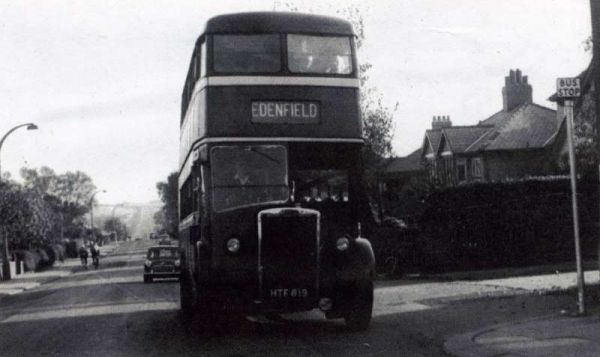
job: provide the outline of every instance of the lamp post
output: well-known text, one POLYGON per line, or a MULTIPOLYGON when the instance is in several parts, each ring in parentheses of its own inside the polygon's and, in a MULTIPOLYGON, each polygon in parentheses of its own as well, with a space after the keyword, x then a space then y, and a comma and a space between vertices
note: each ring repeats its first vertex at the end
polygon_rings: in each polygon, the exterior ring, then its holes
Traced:
MULTIPOLYGON (((10 271, 10 264, 8 260, 9 253, 8 248, 8 237, 4 228, 0 234, 3 234, 3 242, 4 246, 2 250, 2 261, 3 259, 2 268, 2 274, 3 280, 11 280, 10 271)), ((15 126, 6 132, 0 141, 0 154, 1 152, 2 146, 7 137, 13 132, 19 128, 23 127, 27 127, 27 130, 35 130, 39 128, 33 123, 26 123, 15 126)), ((1 160, 0 161, 0 182, 2 181, 1 160)))
POLYGON ((95 233, 94 229, 93 212, 93 202, 95 195, 99 193, 100 192, 106 192, 106 190, 97 190, 91 195, 90 202, 90 219, 92 234, 92 239, 95 243, 95 233))

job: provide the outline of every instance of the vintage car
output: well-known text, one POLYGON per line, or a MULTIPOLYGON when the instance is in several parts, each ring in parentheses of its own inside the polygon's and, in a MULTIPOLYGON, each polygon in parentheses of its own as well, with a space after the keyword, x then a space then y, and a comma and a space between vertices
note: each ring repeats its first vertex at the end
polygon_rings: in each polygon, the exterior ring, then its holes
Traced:
POLYGON ((144 282, 147 283, 152 282, 154 278, 180 278, 180 259, 179 248, 175 246, 166 246, 162 245, 148 248, 147 258, 144 264, 144 282))

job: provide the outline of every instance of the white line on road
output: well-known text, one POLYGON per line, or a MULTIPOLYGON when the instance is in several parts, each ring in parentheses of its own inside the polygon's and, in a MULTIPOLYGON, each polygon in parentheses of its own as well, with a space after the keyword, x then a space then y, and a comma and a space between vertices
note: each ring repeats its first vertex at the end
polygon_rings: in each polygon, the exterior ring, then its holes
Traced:
POLYGON ((55 290, 69 288, 73 288, 87 286, 109 284, 135 283, 139 283, 143 282, 143 278, 141 274, 137 276, 115 277, 102 278, 82 280, 76 280, 60 282, 52 283, 54 284, 43 285, 38 288, 38 291, 55 290))
POLYGON ((155 311, 176 310, 179 308, 177 303, 171 302, 156 302, 152 303, 146 303, 126 304, 120 305, 116 304, 90 307, 62 309, 50 311, 20 314, 14 315, 2 321, 1 323, 10 323, 32 321, 53 319, 72 318, 101 315, 121 314, 138 312, 155 311))
POLYGON ((114 268, 99 269, 95 270, 93 269, 91 270, 81 271, 77 273, 76 272, 76 276, 90 275, 94 275, 102 273, 114 272, 125 271, 139 270, 140 272, 144 269, 142 265, 139 266, 129 266, 114 268))

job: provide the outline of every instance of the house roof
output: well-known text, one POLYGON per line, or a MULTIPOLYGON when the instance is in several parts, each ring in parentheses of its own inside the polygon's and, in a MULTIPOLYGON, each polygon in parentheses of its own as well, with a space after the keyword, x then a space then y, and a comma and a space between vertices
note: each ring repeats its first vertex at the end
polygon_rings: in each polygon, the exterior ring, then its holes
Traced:
MULTIPOLYGON (((441 129, 428 129, 430 130, 426 130, 425 139, 428 140, 431 145, 432 151, 436 154, 439 149, 440 140, 442 136, 442 134, 441 129)), ((425 154, 427 153, 422 153, 425 154)))
POLYGON ((544 148, 547 144, 551 143, 556 134, 559 127, 555 110, 532 103, 525 103, 508 112, 500 111, 472 126, 456 126, 426 130, 425 141, 430 143, 433 151, 438 152, 448 150, 455 154, 468 153, 474 153, 484 151, 532 149, 544 148))
POLYGON ((502 125, 505 121, 509 119, 512 114, 518 109, 518 107, 510 111, 506 111, 502 110, 483 120, 478 123, 478 125, 490 125, 495 126, 502 125))
POLYGON ((494 128, 492 125, 480 125, 476 126, 460 126, 443 128, 442 131, 445 141, 453 153, 464 153, 475 141, 494 128))
POLYGON ((423 170, 423 167, 421 162, 422 158, 422 148, 419 148, 410 154, 404 157, 400 157, 392 159, 388 164, 384 170, 385 173, 389 173, 393 172, 396 173, 407 172, 411 172, 423 170))
POLYGON ((527 103, 520 106, 502 123, 495 128, 495 134, 488 138, 487 143, 481 148, 487 151, 500 150, 533 149, 544 148, 556 133, 559 127, 555 110, 531 103, 527 103))

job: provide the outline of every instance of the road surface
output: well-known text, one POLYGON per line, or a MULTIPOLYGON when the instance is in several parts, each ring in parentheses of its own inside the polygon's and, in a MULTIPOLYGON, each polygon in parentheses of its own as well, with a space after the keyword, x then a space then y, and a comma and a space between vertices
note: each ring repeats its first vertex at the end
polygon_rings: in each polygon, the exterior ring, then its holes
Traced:
POLYGON ((143 284, 142 273, 145 250, 152 242, 146 240, 123 243, 111 256, 104 257, 98 270, 77 269, 73 274, 13 296, 5 296, 0 299, 0 355, 13 356, 27 355, 66 356, 169 356, 222 355, 226 356, 255 355, 305 355, 342 356, 363 355, 444 356, 442 344, 448 337, 492 324, 553 312, 573 304, 572 298, 563 295, 535 296, 501 286, 464 282, 441 282, 407 281, 379 283, 376 290, 374 317, 370 330, 360 333, 352 333, 346 330, 342 321, 326 321, 319 312, 289 315, 274 321, 258 316, 228 317, 197 330, 187 331, 179 320, 179 287, 177 281, 163 281, 150 284, 143 284))

